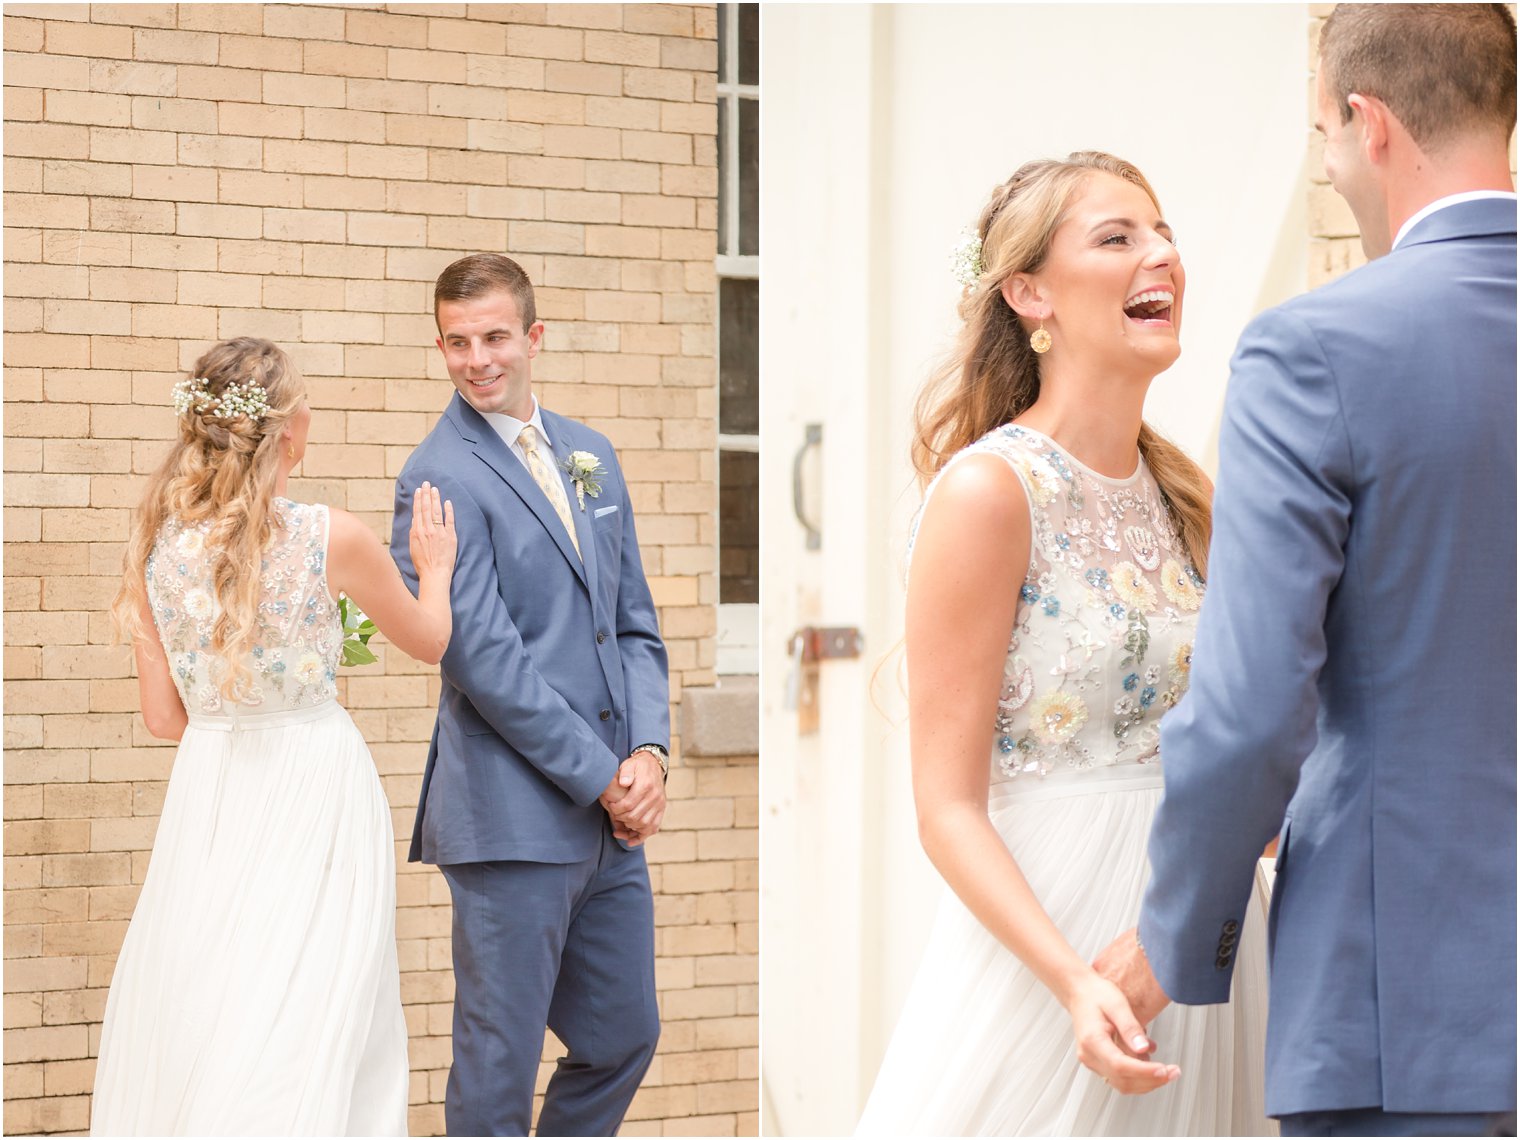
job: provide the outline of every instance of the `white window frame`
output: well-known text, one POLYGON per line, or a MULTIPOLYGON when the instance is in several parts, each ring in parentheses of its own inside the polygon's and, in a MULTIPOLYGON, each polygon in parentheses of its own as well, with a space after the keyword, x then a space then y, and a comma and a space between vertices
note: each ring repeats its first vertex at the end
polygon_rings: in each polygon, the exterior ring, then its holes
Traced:
MULTIPOLYGON (((715 670, 719 675, 758 674, 760 654, 759 603, 718 603, 715 670)), ((730 148, 737 147, 740 136, 740 100, 759 100, 759 84, 742 84, 735 81, 739 72, 739 24, 737 3, 728 3, 725 24, 725 59, 730 75, 719 75, 716 90, 719 114, 725 116, 725 137, 730 148)), ((720 175, 719 194, 727 200, 724 232, 719 235, 719 251, 739 249, 741 192, 739 163, 719 156, 720 175)), ((743 255, 720 252, 714 261, 717 277, 759 280, 760 256, 743 255)), ((717 451, 760 452, 760 434, 718 434, 717 451)), ((715 549, 719 575, 721 581, 721 550, 715 549)))

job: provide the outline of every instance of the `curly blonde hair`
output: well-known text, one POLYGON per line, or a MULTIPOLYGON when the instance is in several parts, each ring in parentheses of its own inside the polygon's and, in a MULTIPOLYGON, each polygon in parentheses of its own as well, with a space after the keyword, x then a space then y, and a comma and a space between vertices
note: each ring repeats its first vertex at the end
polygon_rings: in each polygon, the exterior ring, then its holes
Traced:
POLYGON ((209 647, 227 666, 218 684, 225 699, 241 703, 252 688, 253 676, 243 661, 257 637, 261 560, 274 531, 273 501, 280 460, 281 434, 306 397, 305 382, 284 351, 266 339, 239 337, 216 344, 197 361, 192 376, 204 380, 212 397, 221 393, 230 385, 255 383, 265 390, 269 410, 258 418, 241 415, 225 419, 190 411, 178 416, 178 438, 151 478, 135 516, 124 559, 122 584, 111 606, 118 637, 152 641, 140 614, 147 601, 145 568, 164 523, 171 517, 186 527, 213 520, 208 540, 213 595, 219 606, 209 647))
MULTIPOLYGON (((923 486, 960 450, 995 428, 1016 418, 1034 404, 1040 394, 1040 358, 1029 345, 1029 332, 1002 296, 1002 284, 1014 274, 1038 272, 1047 258, 1053 237, 1074 197, 1095 172, 1112 175, 1141 188, 1160 209, 1155 192, 1136 166, 1103 152, 1081 150, 1062 160, 1038 160, 1025 164, 993 192, 980 217, 977 232, 982 248, 982 275, 965 290, 958 310, 964 324, 950 359, 928 380, 916 403, 911 458, 923 486)), ((1210 493, 1202 470, 1178 448, 1142 422, 1137 446, 1156 480, 1168 512, 1198 573, 1206 575, 1211 523, 1210 493)))

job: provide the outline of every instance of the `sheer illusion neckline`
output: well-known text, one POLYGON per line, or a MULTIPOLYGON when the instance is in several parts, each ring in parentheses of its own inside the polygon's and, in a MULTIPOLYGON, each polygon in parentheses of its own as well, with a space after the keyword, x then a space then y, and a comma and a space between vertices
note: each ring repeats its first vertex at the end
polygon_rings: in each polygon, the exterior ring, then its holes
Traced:
POLYGON ((1135 468, 1130 475, 1123 477, 1114 477, 1095 470, 1078 459, 1072 452, 1046 433, 1022 423, 1013 420, 1008 426, 1037 438, 1047 443, 1062 456, 1065 461, 1078 471, 1104 484, 1114 487, 1128 487, 1138 482, 1145 468, 1144 461, 1137 448, 1135 468))

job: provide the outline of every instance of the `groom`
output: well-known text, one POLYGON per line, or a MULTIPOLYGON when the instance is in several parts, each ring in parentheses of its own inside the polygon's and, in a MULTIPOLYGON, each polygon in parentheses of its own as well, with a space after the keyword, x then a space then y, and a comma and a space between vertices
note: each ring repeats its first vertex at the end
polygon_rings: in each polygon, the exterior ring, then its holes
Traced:
POLYGON ((1515 24, 1503 5, 1338 5, 1321 33, 1317 110, 1328 176, 1357 218, 1370 265, 1255 319, 1235 353, 1223 419, 1208 590, 1197 631, 1191 692, 1161 729, 1165 793, 1150 835, 1151 880, 1137 931, 1120 937, 1096 964, 1123 987, 1141 1024, 1170 999, 1198 1005, 1225 1001, 1258 854, 1281 826, 1273 904, 1266 1106, 1286 1135, 1514 1134, 1516 1083, 1516 205, 1506 150, 1516 117, 1515 24))
POLYGON ((611 445, 603 435, 542 408, 531 390, 531 366, 544 341, 529 277, 507 256, 484 254, 462 258, 445 268, 434 289, 437 343, 457 391, 438 423, 410 457, 398 478, 391 552, 414 592, 418 583, 407 552, 413 490, 426 479, 453 502, 460 541, 452 589, 455 633, 442 662, 439 710, 423 780, 409 858, 439 865, 452 893, 454 980, 453 1058, 445 1104, 448 1135, 526 1135, 546 1025, 568 1049, 548 1084, 537 1135, 614 1136, 653 1055, 659 1034, 655 987, 652 894, 642 844, 660 826, 669 743, 667 660, 639 553, 628 492, 611 445))

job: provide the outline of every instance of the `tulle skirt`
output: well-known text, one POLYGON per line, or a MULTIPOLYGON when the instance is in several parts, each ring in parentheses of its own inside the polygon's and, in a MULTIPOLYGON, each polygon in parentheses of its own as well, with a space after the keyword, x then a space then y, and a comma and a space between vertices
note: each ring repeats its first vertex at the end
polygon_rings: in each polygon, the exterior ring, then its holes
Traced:
MULTIPOLYGON (((1180 1065, 1181 1079, 1152 1093, 1125 1097, 1079 1063, 1065 1007, 947 889, 922 962, 858 1128, 858 1135, 1151 1136, 1276 1134, 1275 1125, 1265 1116, 1263 1091, 1266 1006, 1265 906, 1257 891, 1241 933, 1230 1005, 1169 1006, 1150 1024, 1157 1060, 1180 1065)), ((988 814, 1044 908, 1080 956, 1090 961, 1122 931, 1136 925, 1148 869, 1146 847, 1150 824, 1162 793, 1159 768, 1131 765, 994 785, 988 814)))
POLYGON ((192 717, 177 754, 143 888, 117 961, 105 1013, 92 1109, 94 1135, 405 1135, 409 1076, 395 940, 394 846, 389 808, 363 738, 341 707, 333 701, 316 708, 227 719, 192 717))

